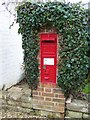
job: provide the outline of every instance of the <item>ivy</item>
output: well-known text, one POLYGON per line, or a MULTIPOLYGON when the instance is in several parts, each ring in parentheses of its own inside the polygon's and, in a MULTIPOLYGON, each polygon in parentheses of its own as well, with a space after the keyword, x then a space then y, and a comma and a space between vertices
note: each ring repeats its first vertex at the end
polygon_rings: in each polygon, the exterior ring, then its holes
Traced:
POLYGON ((58 64, 58 73, 57 80, 58 84, 62 89, 66 95, 71 93, 72 94, 81 89, 84 85, 84 81, 87 75, 88 71, 88 59, 87 55, 88 45, 87 41, 88 37, 88 33, 86 29, 87 23, 87 14, 86 10, 82 7, 81 3, 72 4, 68 3, 53 2, 41 3, 33 3, 27 2, 17 7, 17 23, 19 23, 19 28, 18 32, 22 34, 22 38, 23 44, 22 46, 24 50, 24 55, 25 73, 29 84, 32 89, 37 88, 38 83, 39 83, 38 79, 39 75, 39 71, 38 66, 39 68, 39 62, 37 59, 37 57, 39 53, 39 36, 38 34, 43 26, 51 26, 56 28, 57 32, 57 33, 62 35, 62 39, 59 39, 59 43, 60 47, 59 52, 60 60, 58 64))

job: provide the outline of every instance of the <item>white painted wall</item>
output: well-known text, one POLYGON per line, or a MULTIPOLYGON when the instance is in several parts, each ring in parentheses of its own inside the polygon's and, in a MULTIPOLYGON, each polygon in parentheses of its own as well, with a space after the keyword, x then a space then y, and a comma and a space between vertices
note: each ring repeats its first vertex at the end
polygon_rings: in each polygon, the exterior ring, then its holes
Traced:
POLYGON ((18 24, 15 24, 10 30, 9 27, 12 23, 14 18, 7 10, 6 10, 4 5, 2 5, 3 0, 0 0, 0 88, 1 90, 4 85, 5 87, 5 89, 9 87, 10 87, 18 82, 23 78, 24 74, 23 74, 24 72, 21 65, 22 65, 23 61, 23 55, 22 44, 21 35, 18 35, 18 24))

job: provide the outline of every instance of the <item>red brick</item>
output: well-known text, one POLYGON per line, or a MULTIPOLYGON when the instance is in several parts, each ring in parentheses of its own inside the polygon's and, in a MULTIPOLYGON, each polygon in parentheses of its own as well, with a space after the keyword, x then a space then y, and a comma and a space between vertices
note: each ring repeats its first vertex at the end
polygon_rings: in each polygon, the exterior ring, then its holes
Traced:
POLYGON ((38 96, 33 96, 33 99, 42 100, 44 100, 44 97, 38 96))
POLYGON ((65 94, 54 94, 54 97, 57 98, 65 98, 64 95, 65 94))
POLYGON ((52 84, 48 83, 49 84, 42 84, 42 87, 51 88, 56 88, 56 84, 52 84))
POLYGON ((39 95, 38 92, 39 91, 33 91, 33 95, 39 95))
POLYGON ((54 94, 52 93, 42 93, 42 96, 50 97, 54 97, 54 94))
POLYGON ((49 97, 46 97, 45 100, 47 101, 51 101, 53 100, 49 97))
POLYGON ((51 102, 47 101, 42 101, 41 105, 42 104, 43 105, 54 106, 54 103, 50 101, 51 102))
POLYGON ((59 98, 55 99, 54 97, 53 101, 56 102, 65 103, 65 99, 61 99, 59 98))
POLYGON ((51 88, 45 88, 45 92, 51 92, 51 88))
POLYGON ((42 27, 40 31, 42 31, 40 33, 46 32, 51 33, 57 33, 57 32, 56 28, 52 27, 53 28, 49 27, 51 28, 42 27))
POLYGON ((62 95, 59 95, 59 98, 65 98, 64 94, 60 94, 62 95))
POLYGON ((56 98, 59 98, 59 94, 54 94, 55 99, 56 98))
POLYGON ((42 96, 42 92, 38 92, 39 96, 42 96))

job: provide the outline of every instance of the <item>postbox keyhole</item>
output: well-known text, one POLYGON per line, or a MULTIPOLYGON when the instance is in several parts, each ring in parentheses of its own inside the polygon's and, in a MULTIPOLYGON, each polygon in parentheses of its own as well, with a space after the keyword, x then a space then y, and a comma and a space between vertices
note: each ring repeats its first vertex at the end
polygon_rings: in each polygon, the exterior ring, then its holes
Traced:
POLYGON ((45 69, 46 72, 46 66, 44 64, 43 69, 45 69))

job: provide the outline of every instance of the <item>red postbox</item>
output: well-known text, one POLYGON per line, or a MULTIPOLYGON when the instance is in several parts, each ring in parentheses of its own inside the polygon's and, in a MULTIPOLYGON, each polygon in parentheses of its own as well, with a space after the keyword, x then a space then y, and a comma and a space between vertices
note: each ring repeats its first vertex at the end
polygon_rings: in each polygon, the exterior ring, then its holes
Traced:
POLYGON ((57 68, 56 70, 57 62, 57 34, 55 33, 43 33, 41 34, 40 35, 40 47, 41 61, 40 60, 41 64, 40 62, 41 72, 41 83, 51 83, 56 84, 56 72, 57 68))

